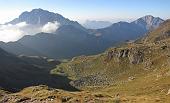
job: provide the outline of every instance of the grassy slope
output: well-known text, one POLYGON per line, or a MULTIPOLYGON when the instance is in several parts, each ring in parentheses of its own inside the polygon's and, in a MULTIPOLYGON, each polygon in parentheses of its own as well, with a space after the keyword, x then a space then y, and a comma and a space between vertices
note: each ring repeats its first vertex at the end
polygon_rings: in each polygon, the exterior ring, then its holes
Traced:
POLYGON ((158 102, 163 103, 167 103, 170 101, 170 97, 167 94, 170 87, 170 40, 168 36, 170 32, 170 21, 166 21, 161 27, 156 30, 151 32, 146 38, 142 39, 142 43, 133 43, 122 46, 116 48, 112 48, 104 53, 99 55, 91 56, 83 56, 74 58, 73 60, 67 63, 64 63, 60 65, 55 69, 50 72, 54 74, 67 75, 71 79, 77 81, 72 84, 78 88, 86 90, 90 90, 113 96, 119 93, 122 100, 129 102, 135 101, 143 103, 153 103, 158 102), (113 56, 112 60, 106 61, 108 57, 108 52, 116 49, 119 53, 123 50, 130 50, 131 53, 127 55, 133 55, 140 50, 144 54, 143 61, 139 63, 135 64, 130 63, 130 57, 121 57, 113 56), (98 76, 102 79, 98 80, 94 77, 98 76), (90 78, 95 78, 95 79, 88 79, 90 78), (101 83, 95 83, 100 82, 101 83))
POLYGON ((161 25, 161 27, 154 31, 148 36, 139 42, 135 43, 131 43, 115 48, 111 48, 105 52, 105 53, 93 56, 88 56, 74 57, 71 61, 64 63, 60 65, 50 73, 67 76, 72 80, 73 80, 72 85, 86 91, 76 92, 70 92, 49 88, 45 86, 31 87, 27 88, 17 93, 9 94, 1 99, 4 100, 8 99, 7 103, 13 101, 11 102, 17 103, 18 101, 37 102, 59 103, 65 103, 63 102, 72 103, 82 103, 86 102, 103 103, 161 103, 170 103, 170 95, 167 94, 170 88, 170 38, 168 37, 170 28, 169 27, 170 22, 168 21, 161 25), (126 54, 125 56, 121 55, 122 51, 126 54), (115 52, 110 55, 111 51, 115 52), (128 51, 128 53, 124 52, 128 51))
POLYGON ((2 102, 3 103, 88 103, 86 102, 91 103, 113 103, 115 101, 114 98, 107 95, 104 95, 96 93, 95 94, 87 91, 77 92, 69 92, 62 90, 57 89, 49 88, 46 86, 40 85, 42 86, 38 86, 30 87, 26 88, 19 92, 18 93, 8 94, 1 99, 0 97, 0 103, 2 102))

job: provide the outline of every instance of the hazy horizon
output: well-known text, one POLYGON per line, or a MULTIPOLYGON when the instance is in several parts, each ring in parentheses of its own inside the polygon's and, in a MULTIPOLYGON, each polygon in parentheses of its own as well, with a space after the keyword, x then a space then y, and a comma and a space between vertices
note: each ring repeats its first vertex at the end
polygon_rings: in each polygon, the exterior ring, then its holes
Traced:
POLYGON ((14 19, 19 17, 20 14, 26 11, 30 12, 32 9, 36 9, 41 8, 41 9, 60 14, 66 18, 70 20, 77 21, 81 24, 88 20, 103 21, 108 21, 112 23, 117 23, 115 22, 123 21, 130 22, 139 18, 147 15, 151 15, 155 17, 159 17, 165 20, 169 18, 170 16, 166 11, 170 11, 169 5, 170 1, 166 0, 163 2, 160 0, 155 0, 157 1, 151 0, 147 1, 147 0, 138 1, 134 0, 118 0, 120 1, 113 0, 109 0, 111 1, 107 2, 104 0, 68 0, 43 0, 45 1, 39 0, 20 1, 18 0, 7 0, 3 1, 1 0, 0 13, 0 24, 0 37, 1 35, 0 41, 8 42, 13 41, 15 41, 21 38, 26 35, 34 35, 40 32, 52 33, 57 30, 60 24, 61 23, 55 22, 57 23, 47 23, 43 25, 39 26, 27 24, 27 22, 20 22, 17 24, 12 25, 14 24, 9 25, 5 24, 4 23, 8 22, 14 19))
POLYGON ((169 0, 164 0, 164 2, 161 1, 163 0, 141 0, 143 1, 129 0, 130 1, 122 0, 117 1, 115 0, 109 0, 111 1, 107 2, 104 0, 85 0, 87 1, 79 0, 61 0, 50 0, 46 1, 38 0, 34 1, 34 0, 25 1, 13 0, 6 0, 4 1, 0 0, 1 4, 0 11, 1 12, 0 19, 0 24, 2 24, 11 20, 19 16, 22 12, 27 11, 31 11, 32 9, 39 8, 53 12, 58 13, 71 20, 77 21, 81 24, 87 20, 107 21, 114 22, 112 23, 119 21, 131 21, 143 16, 148 15, 152 15, 156 17, 159 17, 163 19, 168 19, 170 15, 170 14, 167 14, 167 11, 170 10, 169 6, 170 2, 169 0))

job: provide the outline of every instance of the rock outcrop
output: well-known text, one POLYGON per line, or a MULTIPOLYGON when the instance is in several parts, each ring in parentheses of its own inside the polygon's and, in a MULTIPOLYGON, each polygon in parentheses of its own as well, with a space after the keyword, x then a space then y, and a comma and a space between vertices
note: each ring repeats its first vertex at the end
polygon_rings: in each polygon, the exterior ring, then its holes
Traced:
POLYGON ((143 50, 136 48, 121 49, 119 49, 113 48, 115 49, 111 50, 107 53, 107 56, 106 61, 110 61, 111 59, 115 57, 118 58, 128 58, 130 63, 133 64, 138 64, 143 62, 144 55, 143 50))
POLYGON ((74 92, 76 93, 61 90, 52 88, 48 88, 47 86, 44 86, 40 85, 42 86, 38 86, 30 87, 26 88, 19 92, 11 94, 9 94, 3 97, 2 100, 0 97, 0 103, 104 103, 108 102, 108 101, 113 103, 114 98, 105 95, 94 93, 96 94, 93 94, 89 92, 74 92), (105 98, 105 100, 102 99, 105 98))

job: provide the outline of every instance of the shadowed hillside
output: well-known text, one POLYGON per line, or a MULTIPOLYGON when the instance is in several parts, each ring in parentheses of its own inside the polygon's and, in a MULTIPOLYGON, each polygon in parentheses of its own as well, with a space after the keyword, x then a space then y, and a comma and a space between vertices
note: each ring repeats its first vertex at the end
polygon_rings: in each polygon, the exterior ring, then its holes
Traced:
POLYGON ((17 91, 26 87, 36 85, 40 85, 42 84, 47 85, 51 87, 54 87, 69 90, 76 90, 69 84, 70 80, 66 77, 62 76, 52 75, 49 74, 50 70, 60 63, 60 62, 52 60, 48 60, 44 58, 27 57, 25 56, 15 57, 17 56, 8 53, 1 49, 0 50, 0 77, 1 83, 0 81, 0 86, 6 90, 11 91, 17 91))

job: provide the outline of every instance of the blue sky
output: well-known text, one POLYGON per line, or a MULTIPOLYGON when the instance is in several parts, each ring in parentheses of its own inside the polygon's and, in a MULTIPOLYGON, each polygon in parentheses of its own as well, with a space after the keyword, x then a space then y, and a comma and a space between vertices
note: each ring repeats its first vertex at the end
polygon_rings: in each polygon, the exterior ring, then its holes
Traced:
POLYGON ((11 20, 16 17, 21 13, 24 11, 29 11, 32 9, 36 8, 40 8, 55 12, 63 15, 63 16, 68 18, 72 20, 76 20, 80 22, 82 22, 88 19, 93 20, 105 20, 114 22, 122 20, 133 20, 137 18, 145 15, 149 15, 158 16, 164 19, 170 18, 170 0, 0 0, 0 23, 3 23, 7 21, 11 20))

